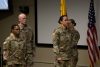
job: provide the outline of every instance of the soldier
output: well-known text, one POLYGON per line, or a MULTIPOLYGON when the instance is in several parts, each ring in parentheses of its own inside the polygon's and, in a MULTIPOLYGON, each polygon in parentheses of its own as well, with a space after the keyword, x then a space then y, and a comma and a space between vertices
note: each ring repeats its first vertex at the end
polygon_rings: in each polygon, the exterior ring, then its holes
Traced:
POLYGON ((26 67, 33 67, 33 62, 34 54, 35 46, 33 42, 33 32, 31 28, 31 27, 26 24, 26 17, 27 19, 26 14, 22 13, 21 14, 20 13, 18 17, 19 23, 18 24, 20 28, 20 34, 21 38, 25 41, 25 49, 26 47, 25 57, 26 67))
POLYGON ((64 15, 60 17, 58 23, 61 25, 57 26, 59 27, 55 29, 52 35, 53 40, 52 38, 53 45, 53 49, 55 56, 55 67, 72 67, 71 63, 72 63, 71 59, 73 56, 73 51, 72 38, 72 34, 70 30, 69 29, 70 26, 69 25, 68 17, 65 15, 64 15))
POLYGON ((73 52, 72 63, 72 67, 76 67, 78 60, 78 53, 77 44, 80 38, 80 35, 78 31, 74 28, 76 25, 75 21, 73 20, 75 19, 69 19, 70 24, 69 24, 71 32, 72 32, 73 36, 72 40, 73 38, 72 42, 74 42, 72 44, 74 45, 73 52))
POLYGON ((10 34, 5 40, 3 44, 3 60, 6 60, 7 62, 7 67, 24 67, 25 63, 24 62, 24 57, 25 59, 24 55, 25 57, 24 52, 25 52, 24 49, 24 42, 21 38, 20 40, 19 33, 20 35, 20 29, 18 25, 17 24, 13 24, 15 25, 12 25, 11 29, 11 33, 10 34))

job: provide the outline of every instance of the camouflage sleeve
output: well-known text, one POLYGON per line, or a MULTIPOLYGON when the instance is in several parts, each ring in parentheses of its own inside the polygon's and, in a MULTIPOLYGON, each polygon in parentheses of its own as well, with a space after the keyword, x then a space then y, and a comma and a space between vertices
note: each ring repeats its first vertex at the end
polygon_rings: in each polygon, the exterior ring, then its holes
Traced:
POLYGON ((10 44, 10 39, 8 37, 3 43, 3 50, 7 50, 8 48, 9 42, 10 44))
POLYGON ((8 52, 8 50, 10 42, 9 38, 7 38, 3 43, 3 60, 7 60, 8 52))
POLYGON ((60 40, 59 42, 60 38, 59 33, 57 30, 53 32, 52 36, 53 48, 54 53, 57 55, 59 54, 59 47, 58 47, 60 40))
POLYGON ((35 46, 34 39, 34 35, 32 31, 32 33, 31 44, 32 44, 33 54, 35 53, 35 46))
POLYGON ((34 35, 31 27, 30 30, 30 36, 31 34, 30 39, 31 37, 30 41, 32 48, 33 56, 35 52, 35 46, 34 39, 34 35))
POLYGON ((76 46, 80 38, 80 35, 78 31, 75 31, 73 34, 73 42, 76 46))

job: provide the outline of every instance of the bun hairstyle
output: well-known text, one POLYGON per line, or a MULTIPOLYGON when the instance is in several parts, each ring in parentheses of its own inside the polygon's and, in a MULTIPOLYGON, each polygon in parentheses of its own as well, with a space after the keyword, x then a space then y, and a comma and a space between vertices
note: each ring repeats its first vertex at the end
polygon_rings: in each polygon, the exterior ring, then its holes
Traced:
POLYGON ((76 26, 75 20, 73 19, 69 19, 74 26, 76 26))
POLYGON ((67 17, 67 15, 64 15, 60 16, 60 17, 58 21, 59 24, 61 24, 61 22, 63 19, 63 17, 67 17))

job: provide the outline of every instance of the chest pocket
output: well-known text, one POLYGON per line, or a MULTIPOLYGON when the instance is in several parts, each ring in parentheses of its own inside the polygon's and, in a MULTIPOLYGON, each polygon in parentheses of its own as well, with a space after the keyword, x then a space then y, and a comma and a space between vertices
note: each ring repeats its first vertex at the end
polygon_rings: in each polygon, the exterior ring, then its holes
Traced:
POLYGON ((13 42, 12 40, 9 46, 9 48, 15 51, 17 49, 22 49, 24 45, 22 41, 13 40, 13 42))
POLYGON ((60 38, 60 40, 66 42, 66 41, 70 41, 71 39, 71 34, 67 32, 62 32, 60 38))

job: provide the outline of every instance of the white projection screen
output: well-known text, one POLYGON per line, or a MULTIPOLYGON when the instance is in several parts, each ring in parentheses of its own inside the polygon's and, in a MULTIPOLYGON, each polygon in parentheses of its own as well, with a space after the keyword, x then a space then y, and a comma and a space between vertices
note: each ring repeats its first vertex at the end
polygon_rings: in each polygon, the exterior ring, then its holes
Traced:
MULTIPOLYGON (((36 30, 37 33, 36 34, 37 44, 42 44, 40 45, 45 44, 45 45, 49 44, 52 44, 52 36, 51 36, 53 31, 58 25, 58 20, 60 16, 60 0, 37 0, 37 4, 36 8, 37 12, 36 11, 37 15, 36 13, 37 17, 37 20, 36 25, 37 23, 36 30)), ((88 20, 88 14, 90 2, 90 0, 66 0, 67 14, 69 18, 73 18, 76 22, 77 23, 76 28, 79 32, 80 34, 80 39, 78 43, 79 46, 87 46, 86 37, 87 39, 87 30, 88 26, 87 28, 88 20)), ((96 5, 95 6, 96 8, 96 5)))
POLYGON ((8 0, 0 0, 0 10, 8 10, 9 9, 8 0))

